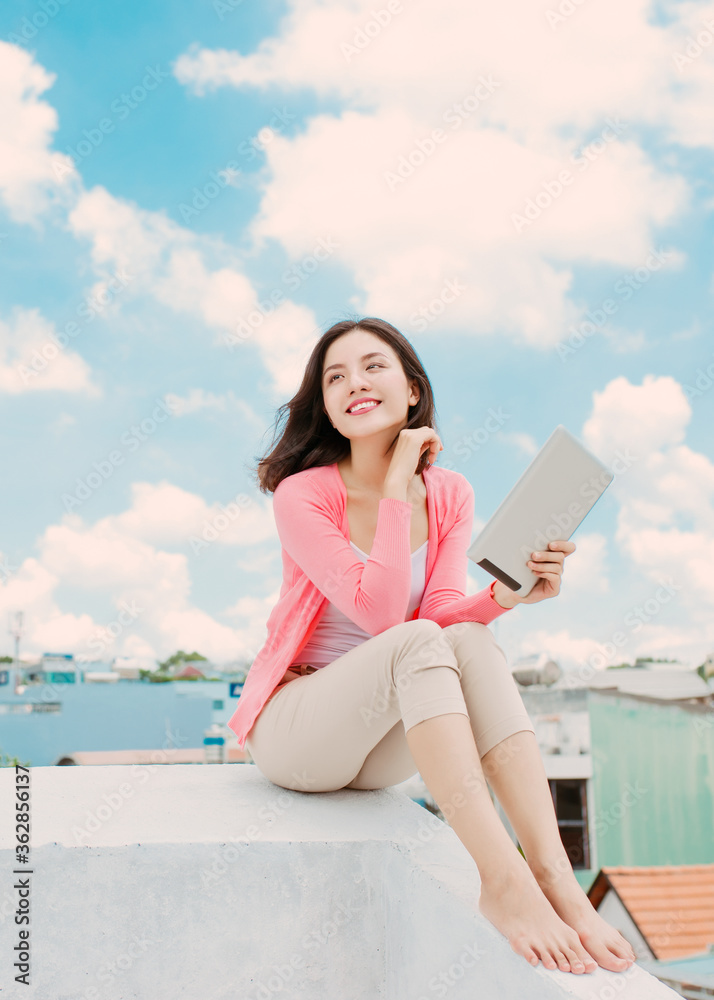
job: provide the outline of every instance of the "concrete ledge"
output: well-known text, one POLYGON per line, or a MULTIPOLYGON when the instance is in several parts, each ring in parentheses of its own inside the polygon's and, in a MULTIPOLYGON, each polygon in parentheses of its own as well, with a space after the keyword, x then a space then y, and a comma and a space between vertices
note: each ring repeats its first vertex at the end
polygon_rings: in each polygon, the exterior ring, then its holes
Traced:
POLYGON ((476 866, 454 832, 397 788, 313 794, 289 791, 270 783, 253 764, 199 765, 40 767, 31 769, 31 841, 30 988, 14 983, 18 930, 12 918, 18 901, 14 880, 14 768, 0 768, 0 851, 4 875, 1 908, 0 996, 63 1000, 164 1000, 267 1000, 274 997, 314 1000, 429 1000, 438 996, 456 1000, 537 1000, 570 996, 601 1000, 655 1000, 679 996, 636 965, 622 975, 604 970, 581 976, 531 967, 477 910, 480 883, 476 866))

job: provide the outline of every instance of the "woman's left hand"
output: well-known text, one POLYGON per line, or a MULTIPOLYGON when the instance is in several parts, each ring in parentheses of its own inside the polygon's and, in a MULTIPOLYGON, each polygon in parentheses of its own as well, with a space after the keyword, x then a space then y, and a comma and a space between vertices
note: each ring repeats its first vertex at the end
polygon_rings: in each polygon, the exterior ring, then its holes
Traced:
POLYGON ((527 565, 539 578, 527 596, 520 599, 518 603, 531 604, 549 598, 557 596, 559 592, 565 557, 573 553, 576 547, 573 542, 565 540, 555 540, 549 542, 547 551, 537 551, 532 554, 532 558, 527 565))

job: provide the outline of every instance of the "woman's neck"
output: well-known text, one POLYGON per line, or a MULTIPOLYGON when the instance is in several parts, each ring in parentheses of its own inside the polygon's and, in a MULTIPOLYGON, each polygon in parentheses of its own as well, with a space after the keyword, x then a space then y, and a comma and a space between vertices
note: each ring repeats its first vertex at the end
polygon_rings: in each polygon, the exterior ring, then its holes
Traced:
MULTIPOLYGON (((355 495, 380 497, 383 491, 384 481, 378 484, 373 481, 369 483, 361 482, 358 477, 354 475, 349 456, 337 462, 338 469, 346 489, 355 495)), ((407 496, 411 502, 424 496, 425 490, 422 474, 412 476, 407 488, 407 496)))

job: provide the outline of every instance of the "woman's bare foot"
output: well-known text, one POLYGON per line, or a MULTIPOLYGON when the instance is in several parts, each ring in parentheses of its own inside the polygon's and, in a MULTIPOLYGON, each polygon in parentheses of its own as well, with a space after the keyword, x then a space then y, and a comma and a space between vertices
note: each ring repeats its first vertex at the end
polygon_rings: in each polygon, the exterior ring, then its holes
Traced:
POLYGON ((593 972, 598 964, 585 948, 576 931, 561 919, 539 887, 531 873, 524 864, 525 871, 482 879, 479 906, 481 913, 507 938, 513 950, 535 966, 541 960, 545 968, 578 974, 593 972))
POLYGON ((530 865, 537 882, 554 909, 564 922, 576 932, 583 945, 601 967, 616 972, 623 972, 633 964, 636 958, 634 951, 624 937, 598 914, 574 875, 568 857, 551 864, 542 865, 534 864, 530 865))

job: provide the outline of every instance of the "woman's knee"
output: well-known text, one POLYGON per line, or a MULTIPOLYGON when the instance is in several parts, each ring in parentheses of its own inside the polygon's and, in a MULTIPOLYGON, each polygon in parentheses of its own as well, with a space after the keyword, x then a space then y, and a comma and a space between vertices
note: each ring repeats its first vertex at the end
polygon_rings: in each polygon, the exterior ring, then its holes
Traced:
POLYGON ((445 629, 432 619, 417 619, 407 623, 411 626, 409 634, 409 645, 412 649, 416 648, 431 652, 440 653, 451 649, 452 644, 445 629))
POLYGON ((441 626, 434 620, 426 618, 421 619, 420 618, 410 620, 396 627, 404 628, 409 636, 418 639, 424 639, 441 634, 443 630, 441 626))
POLYGON ((454 623, 441 630, 454 642, 466 640, 471 641, 479 641, 495 643, 495 638, 493 633, 488 626, 480 622, 472 621, 454 623))
POLYGON ((505 653, 502 647, 497 643, 495 635, 487 625, 479 622, 461 622, 446 628, 442 630, 449 639, 455 649, 465 645, 469 648, 480 647, 488 647, 497 651, 505 660, 505 653))
POLYGON ((393 681, 397 689, 402 691, 411 686, 415 678, 422 673, 425 668, 440 667, 447 667, 459 673, 459 666, 450 640, 439 624, 429 619, 418 619, 409 623, 412 627, 409 631, 408 640, 404 642, 394 664, 393 681))

